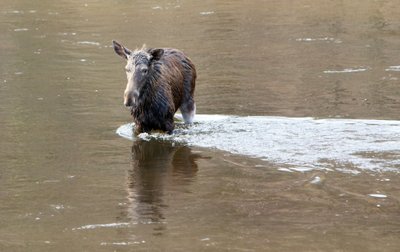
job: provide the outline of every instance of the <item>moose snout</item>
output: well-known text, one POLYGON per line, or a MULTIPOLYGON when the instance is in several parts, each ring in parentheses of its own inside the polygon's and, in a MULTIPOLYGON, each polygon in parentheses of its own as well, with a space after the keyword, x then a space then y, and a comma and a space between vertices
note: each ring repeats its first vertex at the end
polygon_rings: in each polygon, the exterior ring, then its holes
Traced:
POLYGON ((130 91, 126 91, 124 94, 124 104, 126 107, 130 107, 135 105, 136 97, 137 99, 138 95, 137 92, 130 91))
POLYGON ((124 104, 126 107, 130 107, 133 106, 133 100, 130 98, 126 98, 128 99, 124 99, 124 104))
POLYGON ((124 104, 126 107, 130 107, 133 106, 133 93, 131 92, 125 92, 124 95, 124 104))

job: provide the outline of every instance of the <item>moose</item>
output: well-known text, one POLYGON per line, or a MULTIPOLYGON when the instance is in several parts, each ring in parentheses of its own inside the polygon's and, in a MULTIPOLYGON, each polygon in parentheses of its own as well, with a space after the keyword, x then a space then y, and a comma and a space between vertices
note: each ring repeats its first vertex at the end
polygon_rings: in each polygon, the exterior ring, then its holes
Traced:
POLYGON ((144 45, 141 49, 131 50, 113 40, 113 47, 116 53, 127 61, 125 68, 127 77, 127 85, 124 94, 124 105, 131 108, 131 112, 136 127, 135 134, 139 134, 144 132, 148 133, 154 130, 160 130, 172 134, 174 127, 174 116, 178 109, 180 109, 183 119, 186 124, 192 124, 196 109, 194 98, 194 94, 196 77, 196 70, 194 65, 190 59, 180 50, 169 48, 146 48, 144 45))

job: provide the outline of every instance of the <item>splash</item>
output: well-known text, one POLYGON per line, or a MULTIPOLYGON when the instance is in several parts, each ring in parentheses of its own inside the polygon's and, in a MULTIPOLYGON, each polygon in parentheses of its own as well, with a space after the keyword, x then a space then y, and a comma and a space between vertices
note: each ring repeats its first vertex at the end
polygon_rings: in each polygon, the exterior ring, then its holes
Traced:
MULTIPOLYGON (((289 171, 332 170, 357 174, 363 171, 389 171, 396 172, 400 171, 400 121, 388 120, 325 119, 275 117, 253 116, 245 117, 213 115, 196 115, 196 122, 189 127, 178 124, 173 135, 156 133, 152 134, 143 133, 136 137, 145 140, 153 139, 176 142, 189 145, 221 150, 257 158, 278 164, 281 169, 289 171)), ((136 140, 132 135, 132 124, 126 124, 117 129, 117 134, 127 139, 136 140)))

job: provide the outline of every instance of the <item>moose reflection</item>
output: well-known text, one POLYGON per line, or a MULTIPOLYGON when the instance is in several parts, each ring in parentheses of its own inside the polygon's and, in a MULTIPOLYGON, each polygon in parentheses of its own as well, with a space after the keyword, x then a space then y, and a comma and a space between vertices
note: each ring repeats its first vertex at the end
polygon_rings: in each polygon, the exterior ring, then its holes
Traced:
POLYGON ((186 191, 187 187, 195 176, 198 168, 196 162, 200 155, 192 152, 190 148, 186 146, 175 146, 170 142, 158 141, 154 140, 146 141, 137 139, 132 146, 132 168, 128 174, 128 201, 127 216, 130 221, 141 223, 158 223, 162 225, 164 218, 163 210, 168 207, 168 203, 164 199, 164 193, 172 190, 179 193, 180 190, 186 191))

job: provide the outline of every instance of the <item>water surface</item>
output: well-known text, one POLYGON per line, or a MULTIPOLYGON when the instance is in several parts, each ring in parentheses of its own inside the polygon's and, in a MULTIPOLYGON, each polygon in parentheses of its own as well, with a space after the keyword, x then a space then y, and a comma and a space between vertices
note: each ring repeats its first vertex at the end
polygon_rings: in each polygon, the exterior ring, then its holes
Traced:
POLYGON ((0 17, 0 251, 328 251, 398 251, 400 230, 399 133, 400 108, 399 9, 396 1, 200 1, 52 1, 2 0, 0 17), (126 81, 121 58, 116 56, 110 46, 113 38, 133 49, 146 44, 150 47, 173 47, 183 50, 197 66, 198 78, 195 97, 198 113, 209 117, 190 128, 180 128, 172 138, 145 136, 129 141, 114 133, 120 126, 129 135, 130 114, 121 104, 126 81))
POLYGON ((134 125, 130 123, 117 128, 117 133, 123 137, 135 141, 139 139, 150 140, 169 141, 186 145, 217 149, 248 156, 279 164, 281 171, 306 171, 315 170, 340 171, 358 174, 362 171, 385 172, 385 171, 398 172, 400 152, 400 121, 380 120, 326 119, 249 116, 245 117, 214 115, 197 115, 193 126, 186 126, 181 123, 177 123, 177 128, 171 136, 161 133, 143 133, 138 136, 133 136, 134 125))

